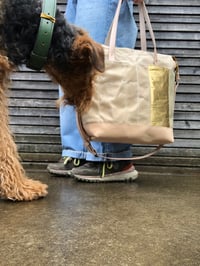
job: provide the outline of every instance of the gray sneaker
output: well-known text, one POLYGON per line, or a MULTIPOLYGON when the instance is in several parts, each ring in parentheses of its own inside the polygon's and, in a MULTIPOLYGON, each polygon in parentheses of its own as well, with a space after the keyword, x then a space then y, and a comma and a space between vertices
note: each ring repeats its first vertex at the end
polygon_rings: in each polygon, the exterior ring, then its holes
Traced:
POLYGON ((77 167, 83 165, 86 161, 83 159, 79 159, 68 157, 63 157, 56 163, 52 163, 47 166, 47 169, 49 173, 60 176, 71 176, 71 170, 75 167, 77 167))
POLYGON ((138 178, 138 173, 135 169, 131 161, 117 161, 113 162, 88 162, 81 166, 72 169, 71 173, 75 179, 80 180, 78 181, 95 182, 113 182, 132 181, 138 178))

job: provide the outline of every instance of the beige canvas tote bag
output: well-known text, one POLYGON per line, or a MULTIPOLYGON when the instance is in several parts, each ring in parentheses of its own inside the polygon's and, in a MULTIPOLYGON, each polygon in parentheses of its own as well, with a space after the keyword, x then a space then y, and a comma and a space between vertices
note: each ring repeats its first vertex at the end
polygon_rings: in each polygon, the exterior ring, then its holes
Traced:
POLYGON ((95 141, 119 143, 142 144, 165 144, 174 142, 173 129, 173 122, 175 95, 175 90, 177 86, 178 76, 178 68, 176 60, 172 56, 157 53, 155 38, 147 11, 144 3, 139 5, 141 42, 142 50, 138 50, 126 48, 119 48, 115 47, 117 24, 122 0, 119 0, 118 6, 116 12, 109 35, 108 45, 103 45, 105 53, 105 62, 106 68, 105 72, 99 75, 95 83, 95 89, 90 108, 86 112, 77 114, 78 126, 86 145, 92 153, 90 141, 95 141), (145 21, 155 48, 153 52, 146 51, 146 42, 145 21))

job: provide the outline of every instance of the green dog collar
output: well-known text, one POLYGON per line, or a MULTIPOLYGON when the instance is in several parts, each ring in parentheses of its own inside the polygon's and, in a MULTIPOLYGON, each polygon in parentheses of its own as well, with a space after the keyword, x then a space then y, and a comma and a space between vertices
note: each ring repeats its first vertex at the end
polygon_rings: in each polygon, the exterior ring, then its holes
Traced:
POLYGON ((40 23, 37 35, 35 44, 32 52, 31 53, 29 62, 27 66, 35 70, 41 70, 45 63, 46 62, 48 53, 52 38, 55 21, 56 7, 56 0, 43 0, 42 10, 40 23))

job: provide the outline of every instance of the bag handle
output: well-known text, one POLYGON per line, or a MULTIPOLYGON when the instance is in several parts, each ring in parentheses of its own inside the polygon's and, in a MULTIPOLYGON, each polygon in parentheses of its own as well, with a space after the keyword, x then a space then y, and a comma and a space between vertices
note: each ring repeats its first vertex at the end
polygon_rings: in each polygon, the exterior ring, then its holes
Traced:
POLYGON ((139 160, 147 158, 153 155, 159 151, 163 146, 163 144, 161 144, 155 147, 155 149, 151 152, 147 154, 140 156, 130 157, 126 158, 122 157, 112 157, 106 156, 103 154, 97 153, 97 152, 93 147, 91 143, 91 139, 88 135, 84 128, 82 121, 82 118, 80 113, 78 112, 76 112, 76 116, 77 124, 80 134, 84 142, 84 144, 88 151, 92 153, 95 157, 99 157, 104 159, 117 160, 139 160))
MULTIPOLYGON (((145 22, 146 24, 149 32, 153 43, 154 51, 154 61, 156 64, 157 60, 157 49, 156 44, 155 37, 151 23, 146 6, 144 2, 138 4, 139 12, 139 21, 141 46, 141 50, 147 51, 146 36, 146 31, 145 22)), ((123 0, 119 0, 118 3, 117 7, 111 26, 105 42, 109 47, 109 60, 113 61, 115 57, 115 52, 116 40, 118 23, 122 1, 123 0)))

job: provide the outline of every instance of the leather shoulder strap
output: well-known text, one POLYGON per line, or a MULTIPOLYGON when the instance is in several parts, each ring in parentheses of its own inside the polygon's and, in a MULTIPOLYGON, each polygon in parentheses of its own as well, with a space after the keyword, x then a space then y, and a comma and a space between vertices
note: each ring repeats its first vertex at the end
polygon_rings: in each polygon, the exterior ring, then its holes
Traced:
POLYGON ((84 142, 84 144, 88 151, 94 155, 96 157, 98 157, 109 160, 138 160, 150 157, 151 156, 158 152, 164 145, 161 144, 156 146, 153 151, 144 155, 140 156, 130 157, 126 158, 122 157, 121 158, 117 157, 109 157, 104 154, 97 153, 97 152, 93 147, 91 143, 91 141, 90 137, 85 130, 82 121, 82 117, 80 113, 76 112, 77 126, 79 130, 81 136, 84 142))

